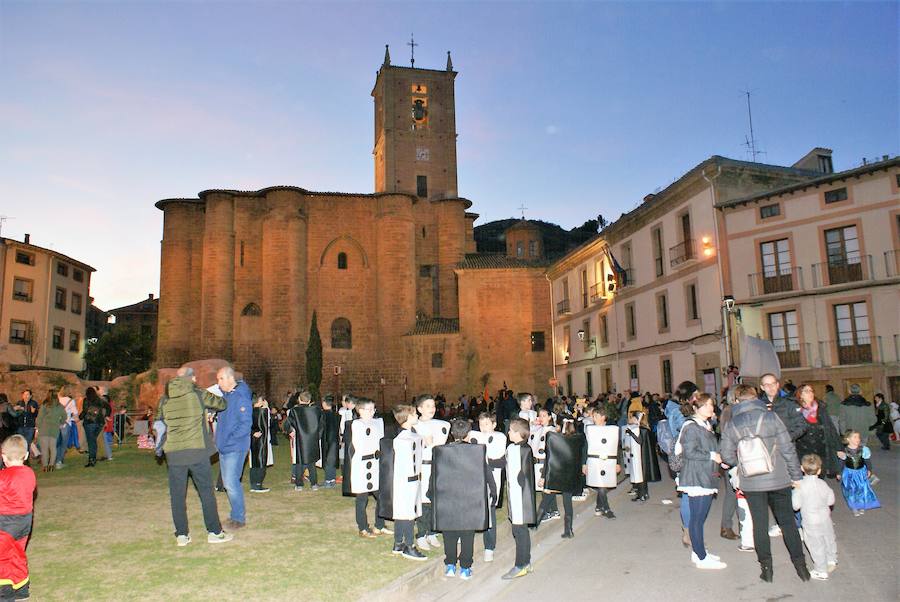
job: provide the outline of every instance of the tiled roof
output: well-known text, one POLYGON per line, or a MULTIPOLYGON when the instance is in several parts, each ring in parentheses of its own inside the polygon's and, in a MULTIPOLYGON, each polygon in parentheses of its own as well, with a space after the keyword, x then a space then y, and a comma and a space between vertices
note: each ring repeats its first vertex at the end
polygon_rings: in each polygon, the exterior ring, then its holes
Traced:
POLYGON ((726 208, 761 200, 806 189, 811 187, 823 185, 853 177, 858 177, 868 173, 900 165, 900 158, 896 157, 883 161, 879 161, 848 170, 825 175, 799 183, 752 195, 731 200, 723 201, 716 204, 717 208, 726 208))
POLYGON ((465 259, 456 266, 460 269, 499 269, 522 268, 542 268, 547 266, 548 262, 544 260, 531 261, 510 257, 501 253, 477 253, 473 254, 466 254, 465 259))
POLYGON ((424 335, 447 334, 454 334, 459 332, 459 319, 437 318, 430 318, 417 321, 412 331, 409 332, 408 335, 424 335))

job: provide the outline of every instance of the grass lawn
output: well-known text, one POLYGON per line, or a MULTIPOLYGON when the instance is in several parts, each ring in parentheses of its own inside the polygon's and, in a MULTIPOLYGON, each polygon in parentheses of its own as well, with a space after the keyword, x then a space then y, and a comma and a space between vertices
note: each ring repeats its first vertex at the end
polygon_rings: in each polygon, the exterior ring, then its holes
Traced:
MULTIPOLYGON (((238 531, 232 543, 207 545, 198 496, 189 484, 187 503, 193 542, 184 548, 176 547, 170 510, 166 467, 157 465, 150 451, 137 449, 133 442, 114 451, 114 462, 99 462, 96 468, 84 468, 85 456, 69 450, 65 469, 43 474, 37 466, 38 487, 33 531, 28 550, 33 600, 91 600, 156 599, 205 600, 217 598, 233 600, 341 600, 356 599, 419 565, 391 554, 392 535, 366 540, 358 537, 355 524, 353 498, 341 496, 340 489, 296 492, 290 484, 289 449, 282 438, 276 450, 276 464, 269 469, 265 484, 273 490, 265 494, 246 494, 248 526, 238 531)), ((219 513, 224 522, 230 508, 225 493, 217 494, 219 513)), ((369 501, 370 522, 374 514, 374 500, 369 501)), ((443 552, 430 551, 431 557, 443 552)))

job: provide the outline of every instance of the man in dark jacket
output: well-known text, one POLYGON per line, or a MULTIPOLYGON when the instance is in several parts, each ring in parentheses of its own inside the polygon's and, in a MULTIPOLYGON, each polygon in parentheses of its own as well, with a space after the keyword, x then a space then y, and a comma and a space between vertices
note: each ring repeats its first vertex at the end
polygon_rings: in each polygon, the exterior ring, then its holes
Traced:
POLYGON ((166 427, 162 448, 166 455, 170 493, 170 501, 178 546, 185 546, 191 543, 186 508, 187 481, 189 474, 199 494, 209 543, 223 543, 231 540, 233 536, 222 530, 213 489, 209 457, 214 451, 211 434, 207 426, 205 409, 222 410, 227 406, 223 398, 198 388, 194 383, 194 376, 192 368, 180 368, 177 376, 166 385, 166 395, 160 401, 156 416, 166 427))
POLYGON ((781 394, 779 378, 770 372, 761 376, 760 385, 762 393, 758 398, 765 402, 768 409, 776 413, 785 425, 793 442, 806 432, 808 425, 801 412, 800 406, 792 399, 781 394))
POLYGON ((762 570, 760 576, 762 580, 772 582, 773 569, 769 531, 769 507, 783 532, 784 541, 799 577, 807 582, 810 578, 792 507, 792 484, 802 480, 802 473, 794 445, 785 425, 775 411, 767 411, 764 401, 757 398, 756 390, 751 386, 742 384, 735 388, 736 405, 732 409, 732 419, 722 433, 720 453, 723 462, 730 466, 737 466, 741 489, 747 501, 753 521, 754 543, 758 560, 762 570), (756 437, 761 439, 771 460, 772 471, 746 476, 738 455, 738 444, 743 439, 750 441, 756 437))

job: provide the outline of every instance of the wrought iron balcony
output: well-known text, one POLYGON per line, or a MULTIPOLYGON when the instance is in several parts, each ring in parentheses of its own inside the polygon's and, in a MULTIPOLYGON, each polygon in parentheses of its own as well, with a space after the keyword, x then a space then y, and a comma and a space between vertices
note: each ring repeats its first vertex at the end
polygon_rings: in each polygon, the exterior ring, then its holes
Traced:
POLYGON ((691 238, 692 239, 687 239, 669 249, 671 267, 675 267, 697 258, 695 246, 695 240, 691 238))
POLYGON ((768 271, 753 274, 749 274, 749 289, 751 297, 779 293, 803 290, 802 268, 795 266, 779 267, 780 272, 776 273, 768 271))
POLYGON ((817 263, 812 265, 812 276, 813 288, 817 288, 845 283, 865 281, 873 279, 872 260, 871 254, 846 258, 833 258, 826 262, 817 263))
POLYGON ((595 303, 600 302, 604 296, 603 283, 597 283, 590 286, 590 302, 595 303))
POLYGON ((571 314, 570 302, 569 299, 563 299, 557 303, 557 314, 562 315, 571 314))

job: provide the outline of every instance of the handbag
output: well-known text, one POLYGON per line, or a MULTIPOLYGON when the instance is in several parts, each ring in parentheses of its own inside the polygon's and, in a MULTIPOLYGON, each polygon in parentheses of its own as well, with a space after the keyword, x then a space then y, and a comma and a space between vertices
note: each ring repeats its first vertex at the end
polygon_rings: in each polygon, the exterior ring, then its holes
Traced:
POLYGON ((32 441, 30 445, 30 457, 34 458, 38 458, 42 455, 41 454, 40 450, 34 441, 32 441))

